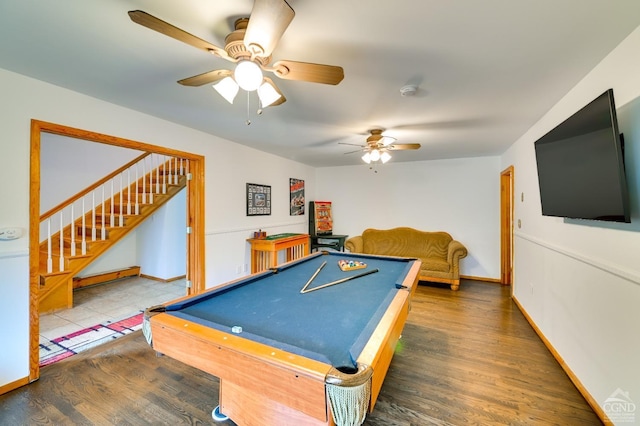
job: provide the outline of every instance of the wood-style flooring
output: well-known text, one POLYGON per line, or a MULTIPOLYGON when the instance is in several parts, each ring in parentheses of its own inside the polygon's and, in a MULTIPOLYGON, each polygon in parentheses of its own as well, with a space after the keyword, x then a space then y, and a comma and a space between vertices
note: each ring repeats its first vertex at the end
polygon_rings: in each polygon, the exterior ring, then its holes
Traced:
MULTIPOLYGON (((364 425, 601 425, 600 421, 538 337, 510 298, 510 288, 498 285, 463 279, 460 291, 454 292, 445 286, 421 284, 417 290, 404 332, 373 413, 368 415, 364 425)), ((39 381, 0 396, 0 425, 200 425, 214 424, 210 415, 218 400, 218 379, 167 357, 157 357, 138 332, 43 368, 39 381)))

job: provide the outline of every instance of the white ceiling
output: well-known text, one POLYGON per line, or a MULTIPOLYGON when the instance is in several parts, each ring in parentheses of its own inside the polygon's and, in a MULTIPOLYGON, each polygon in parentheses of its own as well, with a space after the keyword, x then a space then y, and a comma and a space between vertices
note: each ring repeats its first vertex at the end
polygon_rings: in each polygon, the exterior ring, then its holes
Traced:
POLYGON ((362 164, 359 153, 345 154, 354 148, 337 142, 364 143, 368 129, 382 127, 400 143, 421 143, 421 150, 393 153, 393 162, 498 155, 526 131, 640 23, 640 0, 288 0, 297 14, 273 53, 273 60, 285 59, 343 66, 346 78, 337 86, 273 79, 288 101, 257 116, 254 96, 248 113, 245 92, 241 92, 231 106, 209 86, 185 87, 175 81, 233 64, 132 22, 126 12, 138 8, 222 48, 235 18, 250 14, 254 0, 0 0, 0 67, 307 164, 318 167, 362 164), (407 84, 418 84, 418 93, 412 97, 401 97, 400 88, 407 84))

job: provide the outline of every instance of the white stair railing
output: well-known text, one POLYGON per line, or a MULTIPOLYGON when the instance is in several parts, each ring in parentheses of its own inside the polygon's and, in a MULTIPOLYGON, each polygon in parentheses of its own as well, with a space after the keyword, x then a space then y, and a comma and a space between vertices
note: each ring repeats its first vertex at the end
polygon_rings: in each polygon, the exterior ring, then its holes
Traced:
POLYGON ((41 216, 40 228, 41 236, 44 232, 47 247, 46 264, 47 273, 54 273, 53 257, 58 257, 57 268, 60 273, 66 269, 66 260, 77 255, 76 249, 77 237, 80 238, 81 255, 86 255, 88 250, 88 237, 92 243, 97 240, 99 229, 101 241, 108 238, 107 228, 124 227, 125 215, 139 215, 143 205, 154 203, 154 186, 156 195, 167 193, 167 184, 178 184, 180 176, 186 174, 186 167, 182 167, 183 159, 157 154, 147 154, 140 157, 135 161, 102 179, 90 187, 41 216), (57 248, 53 249, 54 238, 58 238, 57 248), (69 250, 65 251, 65 240, 69 241, 69 250), (87 229, 87 219, 90 214, 90 229, 87 229), (126 190, 126 213, 123 203, 126 190), (110 195, 106 197, 107 185, 110 189, 110 195), (91 204, 91 209, 87 212, 86 203, 91 204), (98 221, 96 217, 99 208, 101 215, 98 221), (74 215, 77 210, 82 213, 78 216, 74 215), (76 222, 81 223, 79 230, 76 222))

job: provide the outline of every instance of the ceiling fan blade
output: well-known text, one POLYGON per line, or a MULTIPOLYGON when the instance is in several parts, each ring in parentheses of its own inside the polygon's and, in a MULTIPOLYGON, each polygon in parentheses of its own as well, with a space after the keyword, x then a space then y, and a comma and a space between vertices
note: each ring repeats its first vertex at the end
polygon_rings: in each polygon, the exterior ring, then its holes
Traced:
POLYGON ((343 142, 338 142, 338 144, 354 146, 358 146, 364 148, 367 146, 360 144, 349 143, 343 142))
POLYGON ((385 148, 389 150, 413 150, 418 149, 422 146, 421 145, 416 143, 411 143, 413 144, 391 144, 386 146, 385 148))
POLYGON ((214 54, 222 58, 235 62, 235 60, 229 56, 225 50, 193 35, 145 12, 140 10, 128 11, 130 18, 133 22, 190 45, 214 54))
POLYGON ((295 15, 294 11, 285 0, 255 0, 246 30, 244 38, 244 43, 248 51, 260 56, 270 56, 295 15))
POLYGON ((335 85, 341 82, 344 77, 344 72, 343 67, 285 60, 281 60, 273 64, 273 68, 266 68, 275 73, 276 76, 283 79, 303 81, 335 85))
POLYGON ((221 80, 226 77, 231 76, 233 72, 229 70, 220 69, 222 70, 215 70, 204 73, 191 77, 180 80, 177 83, 187 86, 197 87, 202 85, 214 83, 221 80))
POLYGON ((343 154, 350 154, 358 152, 361 152, 365 150, 363 149, 358 149, 358 150, 346 152, 343 154))

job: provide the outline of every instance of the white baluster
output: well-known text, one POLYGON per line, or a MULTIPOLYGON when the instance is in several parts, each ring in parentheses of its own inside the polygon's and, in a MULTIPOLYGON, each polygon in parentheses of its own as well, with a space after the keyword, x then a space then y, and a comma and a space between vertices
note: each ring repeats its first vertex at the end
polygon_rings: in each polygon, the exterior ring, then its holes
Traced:
POLYGON ((53 272, 52 261, 52 256, 51 235, 51 226, 50 222, 51 218, 47 219, 47 270, 48 274, 53 272))
POLYGON ((160 192, 160 180, 159 173, 160 167, 159 160, 159 156, 154 156, 154 159, 156 159, 157 166, 156 169, 156 194, 159 194, 160 192))
POLYGON ((76 256, 75 234, 75 221, 74 208, 74 204, 71 204, 71 211, 70 230, 71 252, 71 256, 76 256))
POLYGON ((60 252, 59 263, 59 271, 64 271, 64 250, 63 229, 63 211, 60 212, 60 220, 59 241, 59 248, 60 252))
POLYGON ((105 206, 105 189, 103 184, 102 187, 102 204, 101 202, 102 210, 102 220, 101 239, 105 241, 106 235, 105 236, 106 231, 106 227, 105 206))
POLYGON ((92 224, 91 237, 91 241, 95 241, 96 239, 96 228, 95 207, 95 191, 92 191, 92 208, 91 212, 92 216, 92 224))
POLYGON ((174 178, 173 180, 174 184, 178 184, 178 158, 175 158, 174 156, 173 161, 174 165, 173 166, 173 174, 174 178))
POLYGON ((131 178, 130 173, 130 169, 127 169, 127 214, 131 216, 131 192, 130 194, 131 188, 131 181, 130 183, 131 178))
POLYGON ((114 204, 114 183, 115 177, 110 180, 111 186, 110 209, 110 227, 115 227, 114 204))
POLYGON ((165 194, 166 194, 167 188, 167 177, 166 162, 167 164, 166 156, 163 156, 163 161, 162 165, 163 171, 163 186, 162 193, 165 194))
POLYGON ((82 232, 81 249, 81 253, 82 255, 86 255, 86 228, 85 207, 85 199, 83 196, 82 201, 82 232))
POLYGON ((135 167, 135 195, 134 193, 135 201, 135 214, 139 216, 139 201, 138 203, 139 195, 139 189, 138 184, 139 186, 138 178, 139 180, 138 173, 138 169, 137 164, 133 167, 135 167))
POLYGON ((120 189, 121 187, 119 194, 119 227, 123 227, 123 193, 124 189, 123 184, 123 175, 121 172, 120 177, 120 189))
POLYGON ((144 204, 148 203, 146 201, 146 183, 147 179, 146 172, 146 156, 142 161, 142 173, 143 177, 142 184, 142 203, 144 204))
POLYGON ((153 157, 151 156, 147 158, 149 158, 149 162, 151 163, 149 168, 150 170, 148 178, 149 180, 149 191, 148 189, 149 197, 149 204, 153 204, 153 157))

